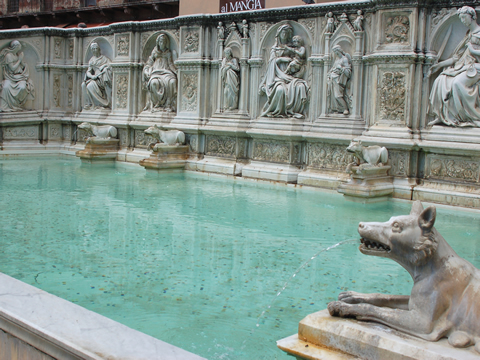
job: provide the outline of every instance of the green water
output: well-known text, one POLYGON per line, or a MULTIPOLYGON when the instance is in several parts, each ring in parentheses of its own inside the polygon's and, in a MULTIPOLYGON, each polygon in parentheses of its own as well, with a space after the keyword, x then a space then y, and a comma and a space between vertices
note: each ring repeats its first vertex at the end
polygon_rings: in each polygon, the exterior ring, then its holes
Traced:
MULTIPOLYGON (((0 161, 0 271, 155 337, 210 359, 291 359, 276 347, 275 341, 296 333, 299 320, 308 314, 323 309, 343 290, 408 294, 412 285, 409 275, 397 264, 388 260, 362 255, 357 249, 358 243, 346 243, 319 255, 292 278, 297 269, 320 250, 349 239, 358 239, 357 226, 360 221, 386 221, 393 215, 408 214, 411 204, 396 202, 365 205, 344 201, 341 195, 198 175, 176 173, 153 175, 138 167, 119 165, 107 167, 84 166, 75 158, 14 159, 0 161), (288 280, 288 285, 281 295, 276 296, 288 280)), ((480 213, 437 209, 436 227, 459 254, 480 267, 480 213)))

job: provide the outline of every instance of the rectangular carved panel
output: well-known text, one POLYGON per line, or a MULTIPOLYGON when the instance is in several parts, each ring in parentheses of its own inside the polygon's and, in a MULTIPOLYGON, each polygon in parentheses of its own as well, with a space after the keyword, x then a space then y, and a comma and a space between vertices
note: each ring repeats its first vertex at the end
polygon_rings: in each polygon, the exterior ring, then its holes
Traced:
POLYGON ((336 171, 344 171, 348 165, 354 161, 353 155, 347 153, 346 146, 336 145, 324 143, 309 143, 307 147, 307 152, 308 160, 307 165, 312 168, 336 171))
POLYGON ((32 139, 38 139, 38 126, 24 126, 22 127, 10 127, 4 128, 3 135, 4 140, 9 140, 32 139))
POLYGON ((207 139, 206 145, 206 154, 209 155, 224 157, 235 158, 236 148, 236 138, 232 137, 225 137, 213 135, 209 135, 205 138, 207 139))
POLYGON ((255 140, 253 150, 253 160, 264 161, 282 163, 290 163, 290 144, 286 143, 281 143, 273 141, 265 140, 255 140))
POLYGON ((480 183, 480 159, 471 159, 460 157, 431 155, 427 157, 427 162, 426 177, 430 179, 457 180, 462 180, 468 182, 480 183))

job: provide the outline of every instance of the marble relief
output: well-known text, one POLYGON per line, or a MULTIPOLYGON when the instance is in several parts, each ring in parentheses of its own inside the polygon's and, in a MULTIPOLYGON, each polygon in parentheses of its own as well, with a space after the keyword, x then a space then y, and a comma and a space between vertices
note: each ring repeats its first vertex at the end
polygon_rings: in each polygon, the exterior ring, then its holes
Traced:
POLYGON ((99 45, 97 42, 93 42, 90 46, 93 55, 89 61, 88 68, 85 75, 84 81, 82 84, 82 90, 84 98, 84 110, 102 109, 111 107, 112 77, 112 71, 110 65, 111 60, 105 56, 101 54, 101 50, 99 45))
POLYGON ((0 112, 23 111, 25 104, 28 100, 33 100, 35 96, 35 92, 34 85, 30 77, 28 65, 24 61, 24 54, 21 43, 17 40, 13 40, 9 45, 0 52, 0 64, 3 71, 3 77, 0 95, 0 112))
POLYGON ((349 115, 351 106, 347 91, 352 73, 352 65, 351 56, 344 51, 340 45, 334 45, 331 52, 335 55, 335 60, 332 67, 327 74, 327 85, 328 108, 330 112, 342 113, 345 115, 349 115))
POLYGON ((240 68, 239 63, 237 58, 233 57, 232 49, 228 47, 224 51, 224 58, 223 58, 220 70, 223 87, 223 110, 234 110, 238 108, 239 93, 240 87, 240 80, 239 76, 240 68))
POLYGON ((267 101, 262 111, 261 116, 268 117, 277 117, 282 118, 291 117, 301 119, 305 117, 305 111, 308 100, 309 88, 307 81, 303 79, 306 69, 305 62, 306 54, 303 45, 303 40, 299 35, 294 36, 294 28, 289 24, 284 24, 279 26, 276 32, 274 43, 270 50, 270 55, 267 67, 266 73, 260 85, 259 94, 267 96, 267 101))

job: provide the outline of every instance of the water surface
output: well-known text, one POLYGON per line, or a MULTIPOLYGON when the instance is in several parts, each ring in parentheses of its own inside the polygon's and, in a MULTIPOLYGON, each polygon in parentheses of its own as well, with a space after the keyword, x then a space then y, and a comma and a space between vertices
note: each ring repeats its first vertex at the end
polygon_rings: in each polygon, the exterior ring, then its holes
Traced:
MULTIPOLYGON (((73 157, 0 160, 0 271, 155 337, 210 359, 291 359, 276 347, 275 341, 296 333, 299 321, 310 313, 321 310, 343 290, 408 294, 413 283, 405 270, 392 261, 363 255, 357 250, 358 242, 342 244, 316 257, 292 279, 292 274, 316 253, 341 241, 358 238, 357 228, 359 221, 387 221, 392 215, 408 214, 411 204, 396 202, 364 205, 345 201, 341 195, 324 192, 213 177, 191 173, 148 174, 140 167, 119 164, 105 167, 84 166, 73 157), (277 297, 287 281, 287 288, 277 297)), ((459 254, 480 268, 480 213, 447 210, 439 208, 436 227, 459 254)))

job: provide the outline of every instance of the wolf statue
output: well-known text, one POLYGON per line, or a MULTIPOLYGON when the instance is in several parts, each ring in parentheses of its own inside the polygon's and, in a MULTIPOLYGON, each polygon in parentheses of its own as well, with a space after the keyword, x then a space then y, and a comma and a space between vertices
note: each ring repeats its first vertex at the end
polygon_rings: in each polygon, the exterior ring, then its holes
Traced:
POLYGON ((390 258, 404 267, 412 276, 414 283, 410 296, 404 295, 363 294, 351 291, 340 293, 337 301, 329 303, 328 310, 332 316, 348 317, 381 323, 402 332, 419 337, 428 341, 436 341, 443 337, 447 337, 450 344, 455 347, 467 347, 475 344, 475 350, 480 353, 480 271, 467 261, 458 256, 433 226, 436 218, 436 209, 432 206, 424 209, 418 200, 413 204, 410 215, 393 217, 385 223, 360 223, 358 230, 361 236, 360 252, 364 254, 390 258))
POLYGON ((86 133, 87 138, 88 136, 87 143, 91 142, 91 138, 97 137, 95 138, 99 139, 109 139, 117 137, 117 130, 114 126, 106 125, 99 126, 86 122, 84 122, 78 125, 78 129, 83 129, 86 133))
POLYGON ((148 145, 149 150, 155 146, 153 145, 160 144, 164 144, 170 146, 176 146, 185 144, 185 135, 182 131, 176 130, 172 130, 164 131, 159 127, 156 124, 144 130, 144 133, 153 137, 157 141, 148 145))

